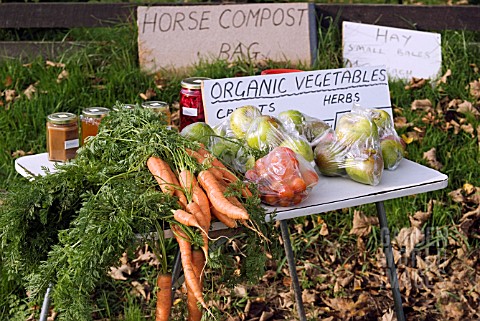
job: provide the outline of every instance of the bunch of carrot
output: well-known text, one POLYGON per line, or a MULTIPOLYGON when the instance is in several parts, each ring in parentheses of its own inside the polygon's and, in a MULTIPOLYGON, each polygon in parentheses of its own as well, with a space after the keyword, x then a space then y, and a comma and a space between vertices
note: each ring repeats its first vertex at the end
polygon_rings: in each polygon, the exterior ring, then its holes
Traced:
MULTIPOLYGON (((177 197, 179 208, 172 210, 174 222, 170 226, 175 238, 178 243, 187 291, 188 320, 194 321, 202 318, 202 312, 198 307, 198 303, 208 311, 208 308, 203 298, 202 278, 206 260, 208 256, 208 234, 213 216, 228 227, 235 228, 238 221, 243 223, 250 218, 248 213, 238 198, 233 196, 225 196, 225 192, 230 184, 239 182, 239 178, 209 152, 202 147, 197 150, 185 149, 186 154, 200 165, 197 173, 183 162, 178 162, 171 167, 167 162, 159 157, 151 156, 147 161, 147 167, 155 178, 162 192, 177 197), (192 241, 185 231, 185 226, 198 228, 201 232, 203 243, 200 251, 192 246, 192 241)), ((156 321, 168 320, 171 307, 171 277, 168 286, 163 275, 159 275, 157 282, 157 298, 156 321)), ((253 196, 245 185, 242 189, 242 195, 246 197, 253 196)))

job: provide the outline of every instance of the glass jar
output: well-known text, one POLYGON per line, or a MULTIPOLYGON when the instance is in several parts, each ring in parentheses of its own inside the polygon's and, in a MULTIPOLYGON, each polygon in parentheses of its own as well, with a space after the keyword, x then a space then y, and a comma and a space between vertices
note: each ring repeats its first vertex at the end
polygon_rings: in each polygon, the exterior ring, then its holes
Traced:
POLYGON ((85 144, 86 138, 91 136, 95 136, 98 134, 98 130, 101 119, 107 115, 111 111, 107 108, 103 107, 89 107, 82 110, 82 115, 80 116, 81 122, 81 129, 82 145, 85 144))
POLYGON ((205 122, 205 115, 203 105, 201 90, 201 85, 204 80, 208 80, 211 78, 201 77, 191 77, 184 79, 181 83, 180 100, 179 104, 180 114, 180 126, 179 130, 181 130, 188 125, 197 122, 205 122))
POLYGON ((76 114, 65 112, 57 112, 59 113, 54 113, 47 116, 47 143, 48 159, 51 161, 66 161, 74 158, 79 145, 79 141, 78 120, 76 114))
POLYGON ((167 124, 171 124, 171 113, 169 107, 169 106, 166 102, 160 101, 148 101, 142 103, 142 107, 148 109, 149 109, 158 114, 164 114, 167 124))

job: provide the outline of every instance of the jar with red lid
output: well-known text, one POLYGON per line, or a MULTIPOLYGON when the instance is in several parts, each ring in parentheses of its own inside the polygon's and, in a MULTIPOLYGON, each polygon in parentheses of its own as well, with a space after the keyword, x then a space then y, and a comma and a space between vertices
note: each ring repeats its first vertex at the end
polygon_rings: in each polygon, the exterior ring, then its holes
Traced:
POLYGON ((183 80, 182 79, 181 86, 179 107, 180 111, 180 126, 179 130, 181 130, 188 125, 197 122, 205 122, 205 115, 203 105, 201 90, 201 85, 204 80, 208 80, 211 78, 201 77, 191 77, 183 80))

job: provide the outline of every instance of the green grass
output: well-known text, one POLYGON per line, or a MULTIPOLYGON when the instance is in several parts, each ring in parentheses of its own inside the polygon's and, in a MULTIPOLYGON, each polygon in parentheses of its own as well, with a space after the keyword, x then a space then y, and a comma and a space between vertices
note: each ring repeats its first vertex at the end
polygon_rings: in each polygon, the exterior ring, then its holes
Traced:
MULTIPOLYGON (((122 26, 113 29, 83 30, 73 30, 67 35, 73 39, 102 41, 103 46, 93 45, 80 51, 63 56, 55 61, 63 63, 70 76, 59 84, 56 79, 63 68, 47 67, 43 59, 37 58, 27 66, 18 61, 0 62, 0 88, 2 92, 7 89, 14 90, 20 95, 14 102, 7 103, 2 96, 3 105, 0 109, 0 127, 2 131, 0 142, 0 190, 8 190, 9 185, 24 180, 14 170, 14 152, 18 150, 34 153, 45 152, 45 119, 48 114, 58 111, 69 111, 79 114, 82 108, 92 106, 113 106, 116 101, 127 103, 137 103, 141 101, 139 94, 151 88, 157 93, 155 98, 173 104, 178 100, 181 76, 162 72, 160 76, 165 77, 165 88, 157 89, 154 77, 141 72, 137 61, 136 32, 132 26, 122 26), (32 83, 36 88, 36 92, 30 100, 23 93, 32 83)), ((418 211, 425 211, 429 200, 434 199, 441 202, 433 207, 433 215, 427 226, 439 228, 455 224, 462 215, 462 207, 449 199, 448 193, 467 183, 480 187, 480 173, 478 167, 480 161, 478 140, 463 132, 455 135, 452 130, 446 132, 436 125, 423 124, 422 113, 410 110, 411 103, 416 99, 430 99, 434 106, 444 99, 460 99, 475 102, 466 89, 469 82, 480 78, 470 64, 480 65, 480 57, 477 50, 469 44, 479 41, 479 34, 447 31, 442 33, 443 72, 450 69, 452 74, 447 83, 439 87, 429 86, 413 91, 404 90, 405 83, 390 83, 392 105, 402 109, 403 115, 417 126, 425 129, 425 136, 422 142, 412 142, 407 149, 409 159, 427 165, 422 154, 434 146, 437 150, 437 158, 445 166, 441 171, 449 176, 449 185, 444 190, 386 201, 385 205, 393 234, 409 224, 408 217, 418 211)), ((318 237, 320 224, 315 223, 316 216, 292 220, 290 224, 302 224, 308 226, 300 233, 293 233, 293 244, 298 258, 341 243, 344 247, 336 254, 340 257, 354 248, 355 238, 348 233, 352 227, 353 209, 325 213, 321 216, 329 227, 330 234, 326 237, 318 237)), ((146 320, 144 312, 145 304, 122 292, 118 287, 107 284, 98 297, 98 317, 113 319, 115 315, 123 314, 124 320, 146 320)), ((268 62, 265 67, 249 62, 228 63, 224 61, 217 61, 212 63, 200 62, 191 75, 218 78, 258 74, 262 69, 278 67, 292 67, 288 62, 268 62)), ((318 59, 312 69, 341 68, 341 41, 339 29, 332 28, 321 30, 319 37, 318 59)), ((6 280, 0 264, 0 316, 10 315, 14 309, 19 320, 28 315, 24 293, 18 293, 17 283, 21 280, 6 280)), ((380 245, 378 229, 367 239, 367 248, 372 250, 380 245)), ((372 204, 358 207, 368 215, 375 215, 375 208, 372 204)), ((469 117, 468 121, 475 129, 480 125, 479 118, 469 117)), ((239 300, 235 309, 241 311, 246 302, 239 300)), ((278 272, 286 265, 284 258, 277 267, 278 272)), ((152 280, 155 276, 146 271, 146 275, 152 280)), ((313 286, 308 281, 304 281, 304 287, 313 286)), ((405 133, 408 129, 400 129, 398 133, 405 133)))

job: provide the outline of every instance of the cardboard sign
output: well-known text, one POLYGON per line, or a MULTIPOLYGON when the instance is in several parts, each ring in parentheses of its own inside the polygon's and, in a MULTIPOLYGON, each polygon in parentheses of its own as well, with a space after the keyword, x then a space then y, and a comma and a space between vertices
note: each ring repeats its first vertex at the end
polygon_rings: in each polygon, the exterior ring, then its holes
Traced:
POLYGON ((354 103, 370 108, 386 109, 392 115, 387 73, 385 67, 362 67, 358 68, 344 68, 338 69, 298 72, 261 76, 257 76, 217 79, 203 81, 202 91, 207 123, 213 126, 222 122, 237 108, 246 105, 252 105, 258 107, 266 115, 276 115, 281 112, 291 109, 296 109, 309 116, 323 120, 334 128, 337 121, 342 114, 350 111, 354 103))
POLYGON ((346 67, 385 65, 390 79, 410 80, 412 77, 430 79, 434 79, 438 77, 441 70, 442 57, 441 56, 441 35, 436 33, 424 32, 372 25, 348 22, 343 22, 343 56, 344 62, 346 67))
POLYGON ((147 72, 155 72, 162 68, 175 69, 191 66, 200 61, 214 61, 218 59, 230 61, 241 60, 252 60, 256 61, 266 59, 282 61, 300 62, 310 64, 314 61, 317 44, 315 13, 313 4, 303 3, 296 3, 284 4, 259 4, 208 6, 156 6, 149 7, 139 6, 137 10, 138 42, 140 67, 147 72))

